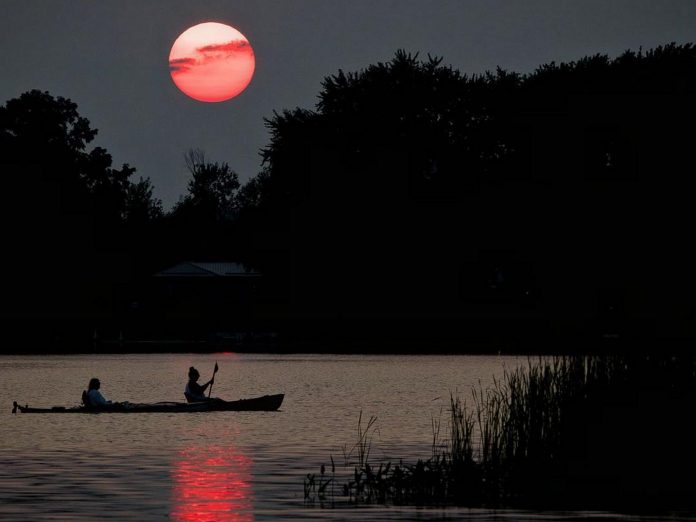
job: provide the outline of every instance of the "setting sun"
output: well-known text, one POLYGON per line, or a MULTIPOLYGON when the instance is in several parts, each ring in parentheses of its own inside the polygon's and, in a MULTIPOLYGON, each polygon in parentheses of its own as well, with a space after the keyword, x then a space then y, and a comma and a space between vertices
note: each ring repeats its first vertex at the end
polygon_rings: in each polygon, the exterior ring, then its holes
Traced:
POLYGON ((255 58, 253 50, 247 38, 233 27, 221 23, 209 22, 196 25, 188 29, 179 36, 172 46, 169 57, 169 68, 172 79, 178 88, 187 95, 199 101, 208 102, 222 102, 238 95, 250 84, 255 68, 255 58))

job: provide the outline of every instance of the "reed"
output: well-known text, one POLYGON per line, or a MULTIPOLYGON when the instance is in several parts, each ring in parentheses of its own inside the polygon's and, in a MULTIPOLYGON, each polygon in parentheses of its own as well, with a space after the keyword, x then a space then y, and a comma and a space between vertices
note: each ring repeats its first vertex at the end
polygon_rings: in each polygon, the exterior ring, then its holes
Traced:
POLYGON ((493 506, 614 507, 618 506, 669 507, 686 505, 694 508, 696 490, 690 477, 696 463, 696 452, 693 447, 696 432, 688 418, 696 400, 696 365, 693 357, 621 357, 574 356, 529 359, 526 365, 506 372, 488 388, 479 385, 473 389, 469 401, 450 395, 449 440, 440 445, 440 422, 433 419, 432 457, 414 464, 370 463, 368 458, 377 418, 371 417, 366 427, 362 426, 362 411, 358 421, 358 441, 349 453, 357 455, 352 478, 342 488, 350 501, 493 506), (645 411, 654 416, 663 413, 658 424, 645 411))

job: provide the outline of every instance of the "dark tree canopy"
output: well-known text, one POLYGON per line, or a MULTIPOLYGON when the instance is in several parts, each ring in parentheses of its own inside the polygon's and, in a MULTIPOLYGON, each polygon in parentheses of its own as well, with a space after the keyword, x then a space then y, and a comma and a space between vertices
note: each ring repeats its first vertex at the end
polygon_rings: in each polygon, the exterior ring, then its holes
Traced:
POLYGON ((47 92, 33 90, 22 94, 19 98, 9 100, 0 110, 0 124, 4 146, 13 143, 27 147, 40 147, 45 151, 51 150, 56 153, 73 154, 85 151, 86 147, 96 136, 97 130, 91 128, 88 120, 77 113, 77 105, 70 100, 62 97, 54 97, 47 92))
POLYGON ((214 163, 206 161, 204 152, 199 149, 191 149, 185 155, 185 163, 191 175, 187 188, 188 192, 180 200, 173 209, 173 214, 190 220, 206 222, 228 221, 234 218, 236 213, 236 193, 240 186, 237 173, 232 170, 227 163, 214 163))
POLYGON ((18 98, 10 100, 0 108, 0 155, 3 163, 22 173, 20 182, 35 190, 59 190, 61 209, 66 212, 82 212, 90 214, 98 221, 118 223, 129 219, 128 210, 134 207, 136 197, 149 198, 137 203, 142 206, 161 207, 160 203, 152 197, 151 192, 134 190, 130 178, 136 170, 125 163, 120 169, 112 168, 112 157, 103 147, 87 148, 97 134, 87 119, 79 115, 76 104, 70 100, 62 97, 54 97, 47 92, 33 90, 23 94, 18 98))
MULTIPOLYGON (((374 64, 356 73, 339 72, 324 79, 315 111, 299 108, 277 112, 266 123, 270 131, 270 143, 261 153, 268 168, 264 175, 264 197, 287 202, 316 193, 319 200, 326 197, 325 189, 340 184, 341 191, 359 190, 363 198, 382 187, 384 197, 405 183, 415 198, 429 194, 447 198, 474 192, 479 183, 502 179, 539 177, 538 168, 526 162, 533 148, 543 144, 529 142, 542 132, 542 141, 564 128, 594 131, 596 127, 615 127, 631 123, 640 125, 641 133, 661 134, 663 125, 651 129, 649 125, 678 117, 675 111, 693 91, 696 55, 695 46, 670 44, 647 51, 627 51, 614 59, 599 54, 568 63, 542 65, 527 76, 498 69, 495 73, 467 76, 445 65, 438 57, 420 61, 418 56, 399 51, 391 62, 374 64), (310 172, 320 180, 309 180, 310 172)), ((562 171, 556 171, 556 179, 564 178, 562 171)), ((668 132, 681 132, 675 127, 668 132)))
POLYGON ((128 277, 129 267, 128 258, 131 238, 142 232, 134 227, 129 237, 125 232, 127 224, 148 223, 161 213, 161 203, 153 197, 149 180, 130 181, 135 169, 125 164, 119 169, 113 168, 111 155, 102 147, 88 148, 98 132, 78 112, 77 105, 68 99, 33 89, 0 107, 0 169, 3 193, 0 227, 11 252, 2 262, 3 273, 15 274, 6 289, 6 298, 0 311, 2 316, 89 317, 117 312, 115 285, 128 277))
POLYGON ((164 214, 162 206, 161 200, 153 196, 153 187, 149 179, 140 177, 138 181, 134 183, 130 183, 127 188, 125 207, 125 215, 128 222, 139 223, 148 223, 162 218, 164 214))
POLYGON ((691 218, 693 121, 696 116, 696 47, 672 44, 645 51, 627 51, 614 59, 600 54, 568 63, 546 64, 526 76, 502 70, 468 77, 430 57, 425 60, 401 51, 389 62, 372 65, 356 73, 339 72, 324 79, 316 108, 278 111, 267 122, 271 141, 263 152, 266 170, 240 192, 249 192, 250 235, 265 238, 278 266, 288 267, 296 308, 318 313, 408 316, 430 314, 524 318, 524 328, 538 318, 575 331, 645 331, 691 328, 676 318, 688 313, 696 282, 690 267, 696 261, 687 248, 691 218), (670 266, 679 267, 680 286, 663 284, 670 266))
POLYGON ((419 61, 418 56, 399 51, 392 61, 370 66, 358 73, 339 72, 324 79, 316 111, 298 109, 275 114, 267 123, 271 133, 271 142, 262 155, 270 169, 278 197, 288 198, 309 197, 313 187, 319 199, 328 196, 322 189, 329 189, 361 198, 390 198, 395 191, 419 192, 425 197, 450 197, 478 176, 486 163, 503 154, 502 144, 489 133, 496 110, 488 102, 492 95, 514 88, 519 82, 519 76, 501 71, 483 76, 469 77, 441 64, 441 59, 429 57, 426 61, 419 61), (311 169, 319 179, 306 179, 311 169))

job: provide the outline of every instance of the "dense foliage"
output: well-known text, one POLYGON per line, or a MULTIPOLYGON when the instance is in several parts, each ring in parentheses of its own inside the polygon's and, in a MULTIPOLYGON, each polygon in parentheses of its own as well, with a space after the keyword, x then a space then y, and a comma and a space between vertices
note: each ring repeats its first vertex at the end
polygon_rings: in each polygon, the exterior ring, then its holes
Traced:
MULTIPOLYGON (((135 169, 125 164, 119 169, 112 167, 111 155, 102 147, 88 148, 97 133, 88 120, 79 115, 76 104, 67 99, 33 89, 7 102, 0 110, 0 161, 2 165, 3 198, 0 223, 3 238, 9 247, 0 266, 7 280, 1 314, 8 322, 3 325, 10 336, 15 329, 26 334, 28 325, 21 320, 38 317, 60 320, 76 316, 99 317, 117 315, 120 304, 113 297, 114 286, 130 277, 128 265, 124 257, 133 232, 162 213, 161 203, 153 196, 149 179, 132 180, 135 169)), ((46 328, 37 332, 44 335, 46 328)))
MULTIPOLYGON (((267 169, 251 183, 254 217, 248 228, 271 243, 277 264, 290 267, 288 278, 300 290, 293 295, 293 308, 305 315, 337 319, 419 317, 421 321, 407 323, 407 330, 423 324, 423 335, 449 327, 432 321, 432 316, 491 317, 492 323, 468 322, 462 327, 476 337, 490 336, 493 327, 502 338, 537 338, 557 334, 579 336, 683 337, 696 335, 689 317, 696 280, 690 267, 696 261, 688 244, 693 186, 690 123, 696 118, 696 47, 670 44, 647 51, 628 51, 613 59, 601 54, 566 63, 544 65, 526 76, 505 71, 467 76, 431 57, 425 61, 401 51, 389 62, 372 65, 354 74, 340 71, 324 80, 316 108, 281 111, 267 121, 272 138, 263 153, 267 169), (678 284, 664 284, 667 273, 678 278, 678 284)), ((361 329, 362 320, 354 320, 350 329, 361 329)), ((421 333, 409 331, 407 339, 421 333)))
MULTIPOLYGON (((125 164, 119 169, 113 168, 111 155, 102 147, 87 148, 97 134, 87 119, 79 115, 76 104, 68 99, 33 90, 7 102, 0 110, 0 152, 4 167, 16 169, 16 176, 7 175, 6 182, 23 185, 27 190, 14 193, 17 206, 25 206, 32 195, 41 194, 60 199, 60 212, 83 213, 101 222, 121 222, 135 219, 138 214, 143 212, 149 217, 161 214, 161 203, 152 196, 152 190, 148 180, 130 181, 135 169, 125 164)), ((45 210, 42 206, 32 205, 32 212, 41 212, 45 210)))

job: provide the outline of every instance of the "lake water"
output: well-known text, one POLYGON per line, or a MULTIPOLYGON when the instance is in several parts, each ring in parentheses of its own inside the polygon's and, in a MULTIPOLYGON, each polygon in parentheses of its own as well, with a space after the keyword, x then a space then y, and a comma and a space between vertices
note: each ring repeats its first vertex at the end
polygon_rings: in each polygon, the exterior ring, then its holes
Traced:
POLYGON ((450 508, 425 509, 398 507, 348 505, 338 497, 334 508, 305 505, 302 480, 307 473, 315 473, 333 457, 341 473, 345 447, 350 448, 357 441, 357 423, 361 410, 364 424, 370 416, 378 417, 370 460, 388 459, 409 461, 430 456, 433 436, 432 420, 442 418, 442 436, 446 431, 450 392, 468 398, 472 386, 488 385, 505 370, 526 362, 525 358, 494 356, 416 356, 264 355, 224 353, 208 354, 88 355, 64 356, 0 356, 0 472, 0 521, 113 519, 118 520, 237 521, 292 519, 297 520, 567 520, 592 519, 655 520, 633 516, 605 513, 497 511, 450 508), (286 393, 279 412, 222 412, 175 414, 163 413, 74 415, 10 414, 12 400, 35 406, 76 405, 91 376, 100 377, 103 395, 114 401, 147 402, 182 400, 188 367, 197 366, 206 382, 217 360, 220 367, 212 394, 229 400, 266 394, 286 393))

